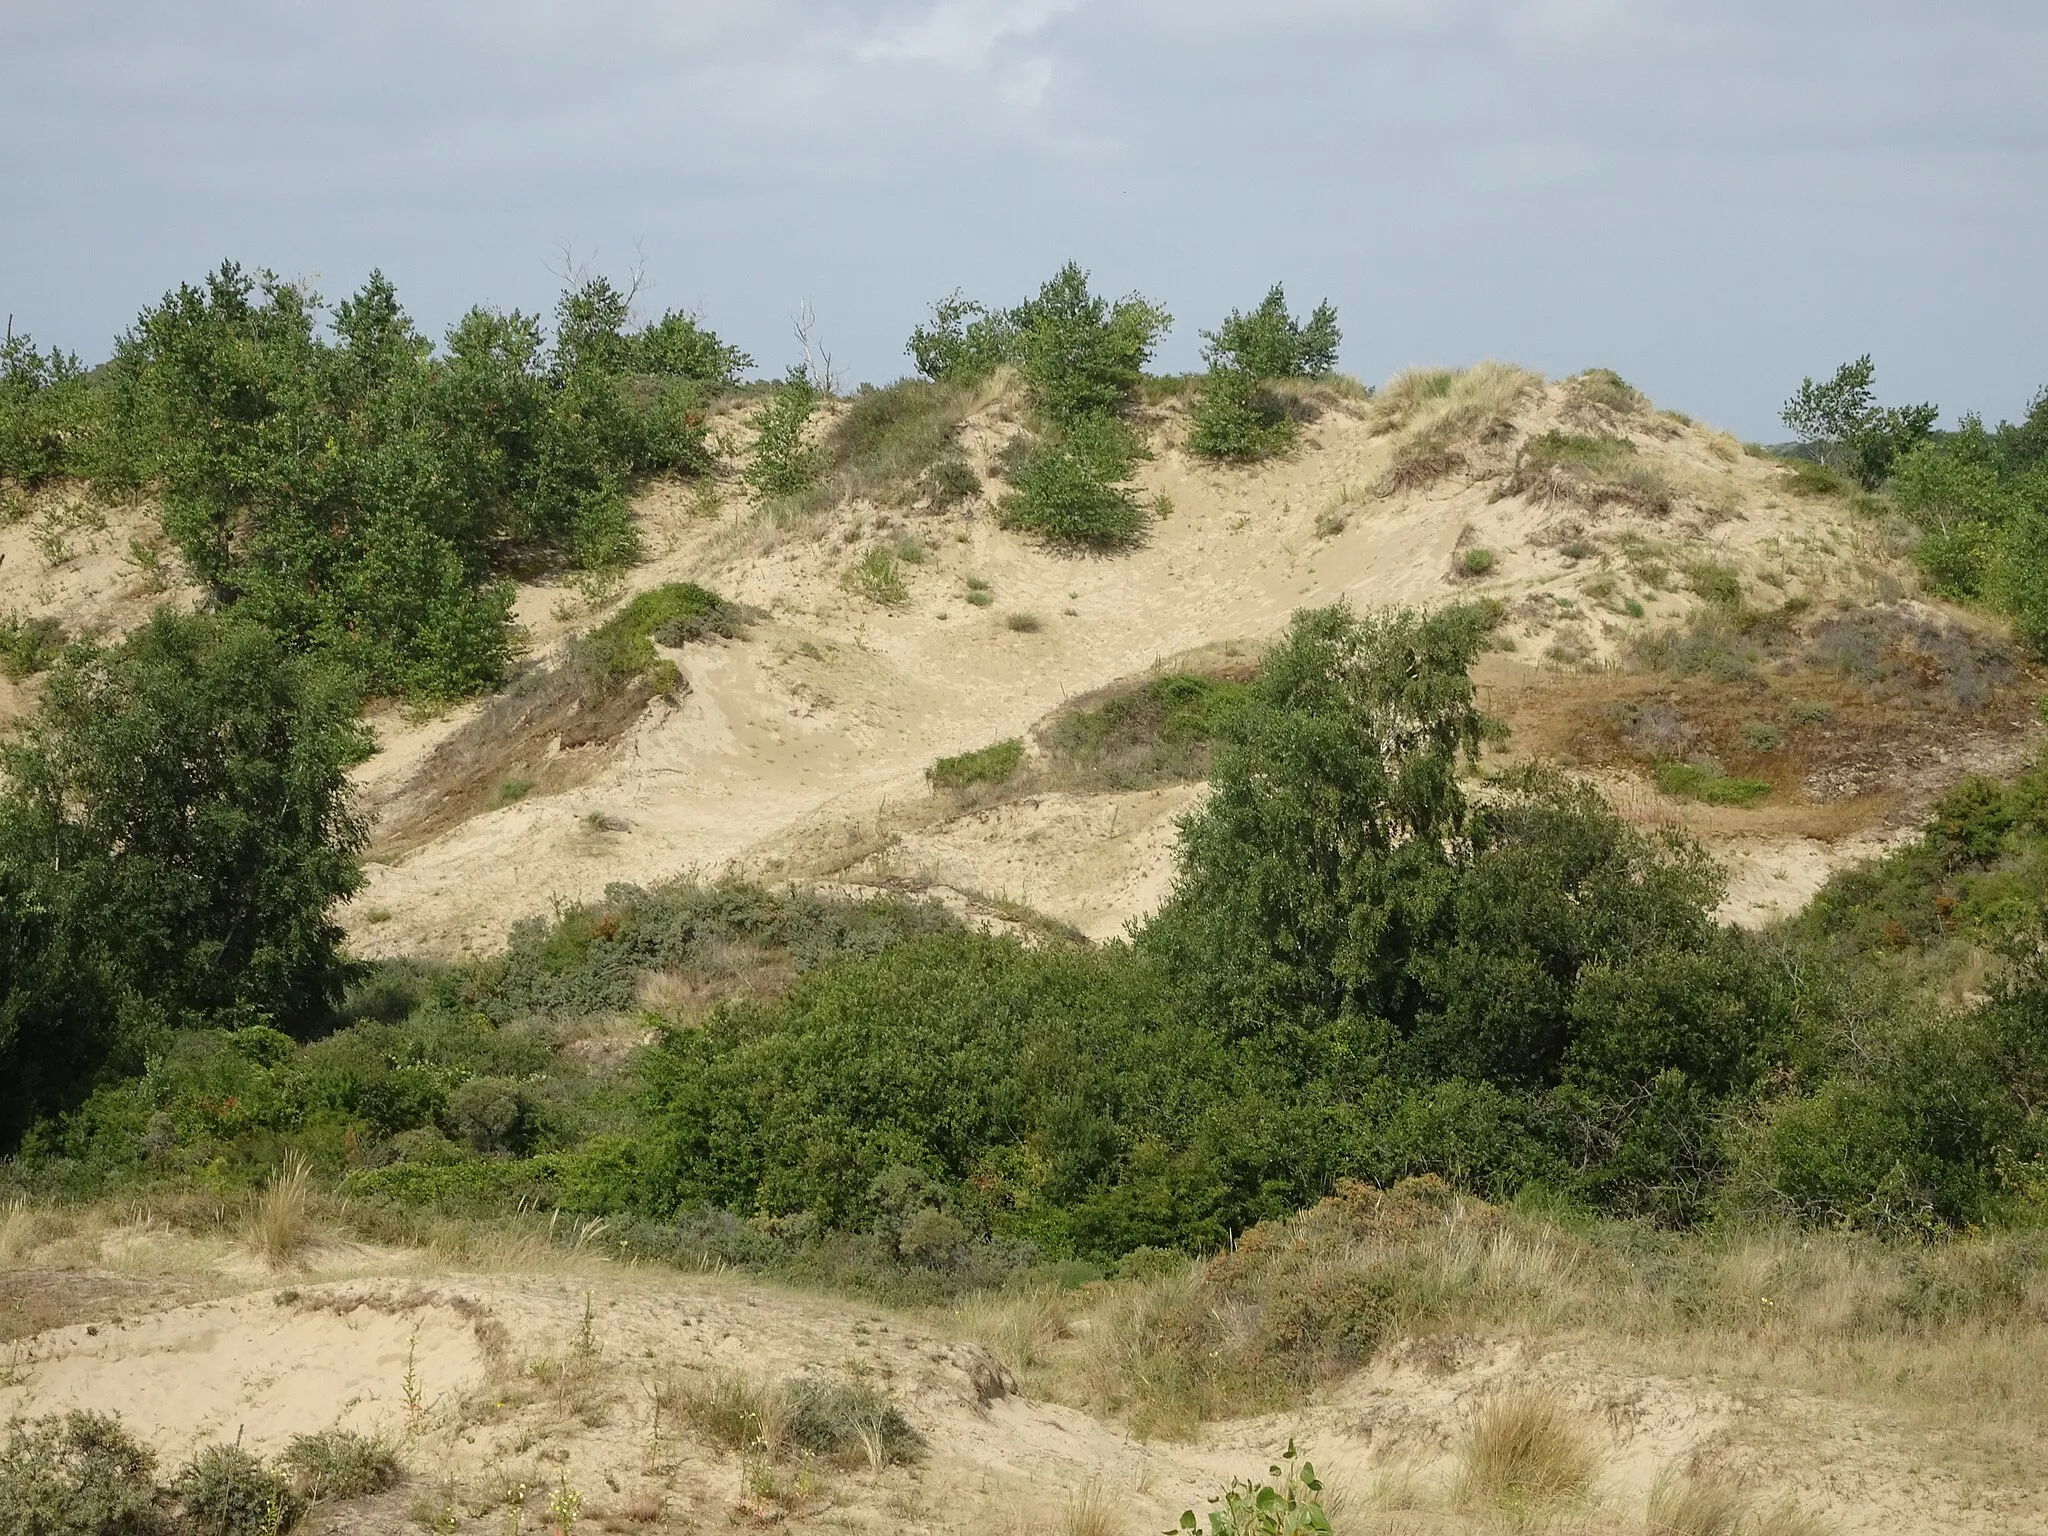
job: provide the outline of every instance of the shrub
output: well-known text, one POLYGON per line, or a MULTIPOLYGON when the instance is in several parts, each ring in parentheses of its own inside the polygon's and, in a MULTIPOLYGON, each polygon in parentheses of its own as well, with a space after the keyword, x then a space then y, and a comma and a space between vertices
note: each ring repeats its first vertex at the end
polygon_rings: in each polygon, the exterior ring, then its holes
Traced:
POLYGON ((588 634, 586 648, 610 686, 621 687, 639 677, 650 675, 659 664, 655 643, 675 647, 712 634, 733 635, 744 632, 745 611, 709 590, 690 582, 669 582, 636 595, 615 616, 588 634))
POLYGON ((999 783, 1011 777, 1023 763, 1024 749, 1021 739, 1011 738, 972 752, 938 759, 925 773, 935 788, 963 790, 977 783, 999 783))
POLYGON ((104 394, 87 377, 77 357, 54 348, 42 355, 28 336, 10 332, 0 344, 0 477, 32 488, 55 476, 86 474, 98 468, 105 414, 104 394))
POLYGON ((1771 785, 1759 780, 1727 776, 1717 764, 1704 760, 1695 762, 1670 762, 1659 764, 1652 774, 1659 791, 1677 798, 1689 798, 1712 804, 1748 807, 1769 795, 1771 785))
POLYGON ((870 548, 846 573, 845 584, 871 601, 886 607, 897 607, 909 602, 909 590, 904 581, 899 558, 894 550, 884 545, 877 545, 870 548))
POLYGON ((1873 394, 1874 366, 1868 354, 1843 366, 1823 385, 1807 377, 1780 413, 1783 421, 1829 468, 1854 475, 1867 490, 1881 485, 1899 460, 1929 437, 1940 410, 1933 404, 1886 408, 1876 407, 1873 394))
POLYGON ((292 1529, 305 1514, 306 1502, 289 1481, 237 1444, 215 1444, 201 1449, 179 1474, 174 1486, 182 1508, 184 1524, 196 1536, 267 1536, 292 1529))
POLYGON ((768 403, 756 411, 749 422, 757 434, 742 478, 764 497, 792 497, 812 487, 822 468, 822 456, 808 441, 807 428, 820 403, 819 391, 803 368, 793 369, 776 388, 768 403))
POLYGON ((288 1470, 299 1493, 310 1502, 353 1499, 380 1492, 394 1485, 402 1474, 396 1451, 386 1441, 347 1430, 331 1429, 313 1434, 294 1436, 278 1460, 288 1470))
POLYGON ((129 1436, 116 1416, 74 1411, 9 1424, 4 1449, 0 1449, 0 1530, 30 1536, 164 1536, 170 1525, 157 1504, 154 1454, 129 1436))
POLYGON ((1009 313, 990 311, 957 291, 934 304, 930 322, 915 329, 906 347, 920 373, 933 382, 972 384, 986 378, 1011 357, 1015 342, 1015 325, 1009 313))
POLYGON ((13 611, 0 616, 0 671, 16 681, 46 670, 57 658, 65 641, 61 624, 51 617, 25 618, 13 611))
POLYGON ((1005 623, 1007 628, 1016 633, 1038 633, 1043 627, 1043 622, 1037 615, 1027 612, 1016 612, 1007 616, 1005 623))
POLYGON ((1111 417, 1084 418, 1065 438, 1040 443, 1015 474, 1015 491, 1001 503, 1004 524, 1039 534, 1056 543, 1107 548, 1132 545, 1141 539, 1150 519, 1134 492, 1126 484, 1142 446, 1128 427, 1111 417))
POLYGON ((1203 332, 1208 371, 1194 409, 1188 448, 1206 457, 1251 461, 1287 449, 1297 433, 1294 419, 1264 385, 1270 379, 1299 376, 1322 377, 1333 369, 1340 336, 1334 309, 1324 301, 1305 324, 1288 313, 1283 287, 1277 283, 1249 315, 1233 310, 1216 332, 1203 332))
POLYGON ((1010 313, 1019 365, 1036 410, 1059 431, 1070 431, 1091 418, 1119 416, 1136 394, 1145 364, 1172 319, 1164 310, 1135 294, 1111 303, 1090 292, 1088 274, 1072 262, 1041 287, 1039 294, 1010 313))
POLYGON ((42 712, 19 740, 0 748, 0 905, 10 909, 0 950, 0 1010, 7 1019, 7 1090, 0 1098, 0 1136, 12 1140, 35 1110, 80 1092, 115 1039, 147 1024, 195 1024, 224 1019, 305 1029, 326 1017, 346 972, 331 905, 359 887, 364 828, 353 807, 347 771, 369 755, 369 733, 356 721, 354 696, 329 667, 286 655, 275 637, 247 623, 160 611, 116 649, 89 642, 72 647, 52 674, 42 712), (95 1016, 82 1028, 78 1008, 95 1016))
POLYGON ((1460 565, 1464 574, 1473 577, 1483 576, 1492 570, 1496 561, 1495 553, 1491 549, 1476 547, 1465 550, 1460 559, 1460 565))

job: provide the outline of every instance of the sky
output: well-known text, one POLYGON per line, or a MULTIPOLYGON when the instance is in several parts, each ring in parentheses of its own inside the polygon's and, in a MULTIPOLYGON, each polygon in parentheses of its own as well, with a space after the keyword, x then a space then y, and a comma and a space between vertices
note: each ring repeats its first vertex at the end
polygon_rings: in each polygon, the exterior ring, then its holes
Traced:
POLYGON ((1015 303, 1071 258, 1111 295, 1139 290, 1177 317, 1155 366, 1198 367, 1201 332, 1281 280, 1300 308, 1330 298, 1346 332, 1340 365, 1370 383, 1412 364, 1457 365, 1494 355, 1557 375, 1605 365, 1670 406, 1753 439, 1782 439, 1777 409, 1801 378, 1871 352, 1881 398, 2016 417, 2048 375, 2048 5, 2035 0, 1103 0, 155 0, 0 0, 0 303, 17 329, 97 361, 142 308, 228 258, 302 279, 340 299, 380 267, 430 335, 475 303, 547 311, 568 272, 644 277, 640 308, 691 310, 775 373, 800 357, 790 318, 805 304, 845 380, 884 382, 909 370, 902 344, 933 300, 957 288, 992 303, 1015 303))

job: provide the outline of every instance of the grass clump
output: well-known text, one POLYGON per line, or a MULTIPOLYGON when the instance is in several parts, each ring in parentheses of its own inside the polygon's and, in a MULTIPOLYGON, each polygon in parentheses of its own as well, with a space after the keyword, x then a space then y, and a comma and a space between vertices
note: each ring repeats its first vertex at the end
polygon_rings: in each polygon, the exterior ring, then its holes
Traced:
POLYGON ((1647 398, 1613 370, 1595 367, 1586 371, 1567 381, 1567 387, 1575 399, 1626 415, 1638 413, 1648 405, 1647 398))
POLYGON ((169 1536, 170 1523, 157 1500, 154 1453, 131 1437, 116 1416, 80 1411, 9 1423, 4 1447, 0 1447, 0 1530, 25 1536, 169 1536))
POLYGON ((1488 548, 1474 547, 1463 551, 1458 562, 1462 575, 1475 578, 1486 575, 1494 568, 1496 561, 1495 552, 1488 548))
POLYGON ((311 1503, 353 1499, 381 1492, 396 1484, 403 1472, 395 1449, 385 1440, 341 1429, 334 1429, 294 1437, 277 1460, 286 1468, 298 1492, 311 1503))
POLYGON ((1024 760, 1024 744, 1020 738, 1010 738, 975 751, 937 759, 926 772, 927 780, 937 789, 964 790, 978 783, 996 784, 1006 781, 1016 773, 1024 760))
POLYGON ((1477 1411, 1459 1452, 1462 1496, 1469 1502, 1512 1511, 1529 1510, 1584 1498, 1590 1491, 1599 1463, 1586 1435, 1567 1406, 1549 1393, 1512 1389, 1494 1397, 1477 1411))
POLYGON ((1675 503, 1674 492, 1658 471, 1639 462, 1633 442, 1609 435, 1579 435, 1550 430, 1527 444, 1507 482, 1506 490, 1545 504, 1570 503, 1591 509, 1617 502, 1656 518, 1669 514, 1675 503))
POLYGON ((1037 633, 1043 629, 1043 622, 1036 614, 1020 611, 1008 615, 1005 621, 1006 627, 1013 632, 1030 634, 1037 633))
POLYGON ((1771 787, 1766 781, 1726 775, 1718 764, 1709 759, 1687 762, 1668 762, 1657 765, 1653 771, 1653 780, 1661 792, 1674 798, 1690 799, 1709 804, 1746 807, 1756 804, 1770 793, 1771 787))
POLYGON ((1213 749, 1229 713, 1246 691, 1243 681, 1184 673, 1153 679, 1138 687, 1075 703, 1040 733, 1052 781, 1064 788, 1122 790, 1200 779, 1208 774, 1213 749))
POLYGON ((707 1440, 724 1451, 783 1461, 812 1456, 844 1466, 865 1466, 873 1470, 921 1461, 927 1445, 884 1391, 868 1382, 809 1374, 762 1383, 737 1374, 718 1373, 703 1387, 675 1392, 685 1418, 707 1440))
POLYGON ((821 448, 819 494, 841 501, 858 497, 886 507, 923 503, 936 512, 958 505, 980 491, 980 478, 958 446, 958 431, 966 416, 988 396, 986 391, 961 382, 908 379, 883 387, 863 386, 826 433, 821 448))
POLYGON ((274 1175, 259 1196, 251 1217, 248 1244, 251 1251, 274 1268, 289 1262, 311 1239, 312 1231, 309 1216, 311 1170, 302 1158, 289 1159, 274 1175))
POLYGON ((742 611, 707 589, 690 582, 670 582, 636 595, 613 618, 590 632, 583 642, 605 681, 621 687, 643 677, 652 678, 661 662, 654 644, 674 646, 708 634, 742 633, 742 611))

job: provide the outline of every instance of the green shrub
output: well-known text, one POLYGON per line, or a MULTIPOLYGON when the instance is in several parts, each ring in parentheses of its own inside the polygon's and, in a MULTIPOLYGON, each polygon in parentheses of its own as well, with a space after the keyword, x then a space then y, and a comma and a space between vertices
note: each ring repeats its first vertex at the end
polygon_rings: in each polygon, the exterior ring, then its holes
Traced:
POLYGON ((500 683, 509 651, 511 590, 492 569, 508 557, 616 567, 638 552, 625 494, 635 477, 659 470, 700 471, 709 466, 697 389, 672 346, 655 373, 634 373, 639 344, 623 330, 628 301, 602 278, 561 296, 551 349, 534 317, 474 309, 449 331, 439 354, 418 334, 380 273, 331 313, 332 340, 322 333, 323 304, 302 287, 226 264, 200 287, 184 285, 144 314, 121 344, 111 371, 112 431, 141 477, 159 484, 165 525, 194 574, 221 600, 301 647, 333 653, 372 691, 432 698, 457 696, 500 683))
POLYGON ((1676 798, 1695 799, 1706 803, 1744 807, 1753 805, 1769 794, 1771 786, 1764 781, 1728 776, 1712 761, 1668 762, 1657 765, 1652 775, 1659 791, 1676 798))
POLYGON ((876 545, 867 550, 846 573, 845 582, 848 587, 881 606, 897 607, 909 602, 909 590, 904 581, 900 560, 896 552, 886 545, 876 545))
POLYGON ((1011 312, 1017 359, 1034 406, 1057 431, 1070 432, 1090 418, 1118 417, 1137 394, 1144 366, 1172 318, 1161 308, 1134 294, 1111 304, 1090 291, 1087 272, 1070 262, 1031 299, 1011 312))
POLYGON ((74 1411, 9 1424, 4 1449, 0 1449, 0 1530, 25 1536, 167 1536, 171 1525, 157 1503, 154 1454, 129 1436, 116 1416, 74 1411))
POLYGON ((1806 378, 1780 414, 1782 419, 1824 466, 1856 477, 1867 490, 1882 485, 1896 463, 1929 437, 1940 410, 1932 404, 1880 409, 1873 401, 1874 364, 1868 354, 1842 366, 1826 384, 1806 378))
POLYGON ((293 1529, 305 1513, 305 1501, 286 1478, 264 1465, 261 1459, 236 1445, 216 1444, 201 1449, 179 1474, 174 1485, 183 1513, 183 1524, 196 1536, 268 1536, 293 1529))
POLYGON ((13 611, 0 616, 0 671, 17 681, 45 670, 57 659, 64 642, 62 626, 56 619, 45 617, 25 618, 13 611))
POLYGON ((289 1471, 298 1492, 309 1502, 353 1499, 383 1491, 398 1482, 402 1471, 396 1452, 388 1442, 347 1430, 332 1429, 294 1437, 277 1460, 289 1471))
POLYGON ((1288 313, 1283 287, 1275 283, 1259 306, 1247 314, 1233 310, 1216 332, 1203 332, 1208 371, 1194 409, 1189 450, 1206 457, 1250 461, 1286 450, 1296 437, 1296 423, 1284 406, 1265 386, 1266 381, 1286 377, 1324 377, 1333 369, 1340 337, 1335 310, 1324 301, 1306 322, 1297 321, 1288 313))
POLYGON ((793 369, 776 388, 768 403, 757 410, 749 421, 756 435, 742 478, 764 497, 790 497, 806 491, 816 482, 824 464, 822 454, 808 442, 807 428, 820 403, 820 393, 803 368, 793 369))
POLYGON ((934 304, 930 322, 915 329, 906 347, 921 375, 936 383, 972 384, 991 376, 1002 363, 1011 359, 1015 344, 1015 325, 1010 313, 990 310, 956 292, 934 304))
POLYGON ((659 662, 654 643, 677 646, 708 634, 733 634, 741 631, 745 619, 740 609, 709 590, 690 582, 669 582, 636 595, 612 618, 589 633, 586 644, 608 683, 618 687, 649 673, 659 662))
POLYGON ((972 752, 937 759, 925 774, 935 788, 963 790, 977 783, 999 783, 1011 777, 1023 763, 1024 749, 1021 739, 1011 738, 972 752))
POLYGON ((1000 504, 1005 525, 1041 535, 1056 543, 1104 548, 1127 546, 1140 542, 1149 523, 1147 512, 1127 482, 1142 448, 1131 429, 1111 417, 1084 418, 1065 438, 1040 443, 1014 475, 1015 491, 1000 504))
POLYGON ((89 379, 76 357, 54 349, 42 355, 28 336, 10 333, 0 345, 0 478, 33 488, 56 476, 89 474, 104 469, 105 393, 89 379))
POLYGON ((1464 551, 1460 559, 1461 570, 1468 576, 1476 577, 1485 575, 1492 570, 1496 562, 1495 554, 1490 548, 1474 547, 1464 551))

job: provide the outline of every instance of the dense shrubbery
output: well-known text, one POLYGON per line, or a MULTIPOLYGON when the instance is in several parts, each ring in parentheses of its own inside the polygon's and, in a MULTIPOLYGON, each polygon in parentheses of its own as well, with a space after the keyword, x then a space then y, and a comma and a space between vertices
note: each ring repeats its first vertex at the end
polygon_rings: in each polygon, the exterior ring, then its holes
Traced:
POLYGON ((0 380, 0 474, 30 483, 61 473, 157 487, 166 531, 219 604, 278 632, 291 646, 338 658, 369 692, 445 699, 500 682, 510 643, 510 590, 497 574, 509 561, 542 559, 588 568, 618 565, 636 553, 624 492, 634 477, 654 470, 698 471, 709 464, 701 416, 706 391, 726 386, 751 361, 681 314, 629 331, 630 298, 600 278, 562 296, 550 345, 536 317, 476 308, 449 330, 439 353, 415 329, 380 273, 330 313, 306 288, 229 264, 144 312, 99 377, 85 378, 72 360, 10 342, 0 380))
POLYGON ((1304 323, 1290 316, 1281 284, 1276 284, 1249 315, 1233 310, 1216 332, 1203 332, 1208 369, 1194 411, 1188 447, 1194 452, 1209 457, 1245 461, 1266 457, 1290 447, 1298 430, 1294 419, 1266 386, 1273 379, 1297 377, 1321 378, 1333 371, 1341 336, 1334 308, 1324 301, 1304 323))
POLYGON ((352 689, 321 662, 289 656, 273 633, 236 620, 160 613, 117 648, 84 641, 65 652, 49 680, 43 711, 0 756, 0 1138, 12 1141, 33 1115, 76 1098, 103 1068, 134 1068, 144 1044, 162 1030, 206 1024, 271 1025, 302 1031, 325 1019, 344 971, 330 905, 357 888, 363 829, 351 809, 346 772, 370 752, 352 689))
POLYGON ((1783 409, 1781 418, 1819 462, 1841 474, 1852 475, 1868 489, 1882 485, 1900 459, 1928 439, 1940 412, 1934 404, 1884 408, 1876 406, 1873 392, 1874 366, 1869 355, 1845 364, 1824 384, 1807 377, 1783 409))
POLYGON ((1007 311, 990 311, 955 294, 935 306, 932 322, 915 330, 908 347, 921 372, 936 383, 973 383, 1006 363, 1015 366, 1024 382, 1042 433, 1024 448, 1011 475, 1014 491, 1002 504, 1005 522, 1063 544, 1104 547, 1128 545, 1142 536, 1148 517, 1128 482, 1146 452, 1142 438, 1124 419, 1157 341, 1172 322, 1164 310, 1135 294, 1111 303, 1091 292, 1087 272, 1070 262, 1034 298, 1007 311))

